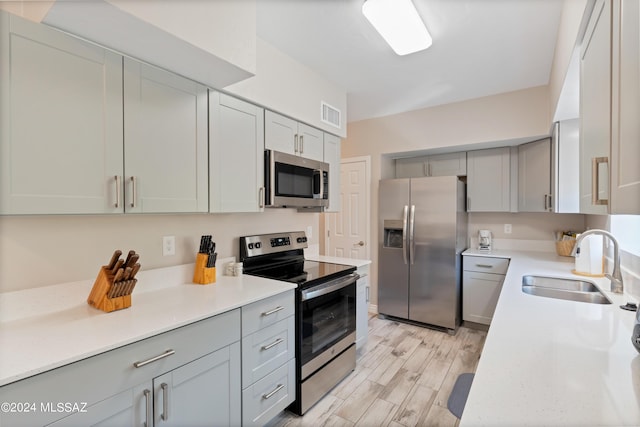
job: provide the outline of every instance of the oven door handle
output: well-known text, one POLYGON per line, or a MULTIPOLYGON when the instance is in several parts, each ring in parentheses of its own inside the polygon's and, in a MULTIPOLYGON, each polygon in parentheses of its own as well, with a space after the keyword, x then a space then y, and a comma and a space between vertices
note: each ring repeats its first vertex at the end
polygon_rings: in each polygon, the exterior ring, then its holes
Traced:
POLYGON ((345 277, 339 278, 317 286, 307 289, 301 291, 301 300, 306 301, 330 293, 348 286, 356 282, 360 276, 356 273, 353 273, 345 277))

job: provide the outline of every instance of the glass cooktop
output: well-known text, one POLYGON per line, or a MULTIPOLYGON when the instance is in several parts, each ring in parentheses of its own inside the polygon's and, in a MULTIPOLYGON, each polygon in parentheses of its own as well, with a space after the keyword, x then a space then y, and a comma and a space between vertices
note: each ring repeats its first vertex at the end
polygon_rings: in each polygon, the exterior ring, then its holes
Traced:
POLYGON ((246 273, 253 275, 287 282, 296 283, 300 286, 311 286, 315 282, 320 280, 325 281, 345 275, 356 270, 356 267, 346 265, 322 262, 304 260, 273 266, 265 266, 246 273))

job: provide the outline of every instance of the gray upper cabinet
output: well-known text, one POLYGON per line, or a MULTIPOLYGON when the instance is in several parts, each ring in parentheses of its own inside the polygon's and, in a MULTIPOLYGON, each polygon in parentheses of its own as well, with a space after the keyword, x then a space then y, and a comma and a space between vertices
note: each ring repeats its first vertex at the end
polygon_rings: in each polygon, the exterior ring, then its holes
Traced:
POLYGON ((329 205, 325 210, 325 212, 339 212, 341 208, 341 188, 340 184, 341 174, 341 141, 339 137, 324 132, 324 162, 328 163, 330 168, 329 173, 329 205))
POLYGON ((0 11, 0 92, 2 96, 0 107, 0 214, 52 214, 113 213, 122 212, 121 191, 117 186, 123 173, 122 96, 122 57, 107 50, 84 42, 43 25, 33 23, 0 11))
POLYGON ((209 177, 210 199, 210 212, 256 212, 264 210, 264 109, 254 105, 212 90, 209 97, 210 142, 209 157, 210 173, 209 177))
POLYGON ((640 103, 640 3, 635 0, 624 0, 618 3, 614 3, 615 16, 619 16, 620 31, 614 31, 613 69, 618 71, 613 73, 613 82, 612 116, 617 119, 613 128, 611 147, 611 179, 610 214, 640 214, 640 169, 639 165, 640 157, 640 103))
POLYGON ((397 159, 395 164, 396 168, 396 178, 405 178, 429 176, 463 176, 467 174, 467 159, 466 152, 458 152, 454 153, 448 153, 444 154, 406 158, 397 159))
POLYGON ((497 148, 471 151, 467 152, 467 211, 472 212, 510 212, 510 148, 506 147, 497 148))
POLYGON ((580 67, 580 124, 580 213, 606 214, 608 210, 607 205, 609 197, 609 150, 611 139, 611 47, 612 20, 611 1, 597 1, 582 43, 580 67))
POLYGON ((208 138, 207 89, 199 84, 163 70, 126 58, 124 65, 124 139, 125 155, 124 188, 126 212, 149 213, 208 212, 208 138))
POLYGON ((467 159, 466 152, 459 152, 455 153, 450 153, 438 155, 428 156, 426 168, 426 176, 463 176, 467 174, 467 159))
POLYGON ((265 113, 265 149, 270 149, 315 160, 322 161, 324 157, 323 138, 323 132, 317 129, 304 124, 300 123, 295 120, 267 110, 265 113))
POLYGON ((405 178, 420 177, 427 176, 426 171, 427 156, 418 157, 400 158, 395 160, 395 178, 405 178))
POLYGON ((552 173, 551 162, 551 140, 547 138, 542 140, 520 145, 518 148, 518 212, 543 212, 552 211, 554 201, 551 192, 551 177, 552 173))

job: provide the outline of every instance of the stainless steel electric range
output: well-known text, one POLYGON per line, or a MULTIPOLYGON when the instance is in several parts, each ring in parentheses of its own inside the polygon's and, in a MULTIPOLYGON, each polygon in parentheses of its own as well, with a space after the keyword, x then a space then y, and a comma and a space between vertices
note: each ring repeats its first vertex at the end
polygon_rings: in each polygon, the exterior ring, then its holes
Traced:
POLYGON ((296 400, 288 409, 299 415, 303 414, 355 368, 356 356, 355 344, 356 326, 356 282, 359 276, 355 273, 356 267, 338 264, 304 260, 304 250, 308 245, 304 231, 240 237, 240 259, 244 264, 244 274, 297 283, 296 296, 296 400))

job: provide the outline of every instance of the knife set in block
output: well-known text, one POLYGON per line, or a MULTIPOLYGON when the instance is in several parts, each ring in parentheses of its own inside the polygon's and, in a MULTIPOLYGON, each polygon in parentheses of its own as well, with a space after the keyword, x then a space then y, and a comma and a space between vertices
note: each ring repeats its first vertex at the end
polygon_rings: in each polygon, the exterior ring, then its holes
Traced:
POLYGON ((217 258, 217 254, 215 251, 216 244, 212 240, 212 235, 203 235, 201 239, 199 252, 196 257, 196 261, 194 271, 193 282, 197 284, 208 284, 215 283, 216 279, 216 270, 215 265, 217 258))
POLYGON ((103 311, 110 312, 130 307, 131 305, 131 295, 137 282, 135 276, 140 269, 139 256, 135 251, 129 251, 126 260, 120 259, 122 251, 116 249, 109 263, 101 268, 95 281, 87 301, 91 305, 103 311))

